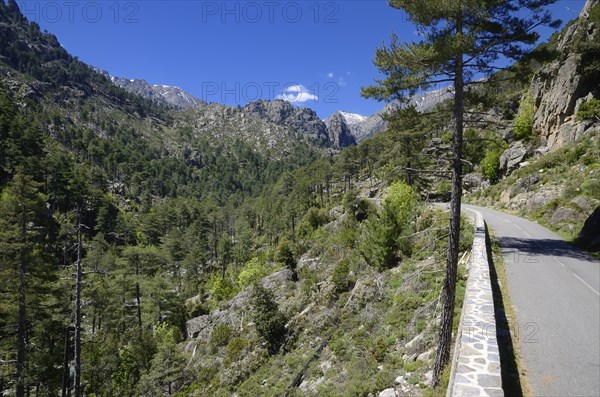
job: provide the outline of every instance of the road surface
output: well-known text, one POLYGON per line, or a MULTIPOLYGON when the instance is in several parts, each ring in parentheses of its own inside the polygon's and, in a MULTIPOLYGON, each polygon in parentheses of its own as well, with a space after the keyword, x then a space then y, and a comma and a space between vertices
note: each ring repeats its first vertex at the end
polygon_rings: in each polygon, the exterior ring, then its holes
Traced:
POLYGON ((559 236, 538 224, 521 218, 485 208, 465 205, 466 209, 474 209, 481 212, 488 225, 493 231, 503 254, 508 282, 508 289, 516 314, 516 324, 511 324, 513 339, 517 339, 533 396, 588 396, 599 397, 600 391, 600 263, 566 242, 559 236))

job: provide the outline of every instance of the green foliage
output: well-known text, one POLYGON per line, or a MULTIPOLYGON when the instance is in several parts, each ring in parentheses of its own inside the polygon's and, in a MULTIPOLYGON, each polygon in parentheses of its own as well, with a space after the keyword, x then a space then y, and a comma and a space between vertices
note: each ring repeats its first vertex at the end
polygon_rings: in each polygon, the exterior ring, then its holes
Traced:
POLYGON ((241 289, 245 288, 256 283, 266 275, 266 271, 264 267, 264 261, 257 257, 253 257, 250 261, 245 264, 238 276, 237 282, 241 289))
POLYGON ((535 111, 535 106, 533 98, 530 94, 526 93, 521 99, 520 103, 519 110, 515 119, 514 123, 514 127, 515 137, 518 139, 522 139, 529 140, 532 136, 535 111))
POLYGON ((579 69, 583 79, 588 87, 596 87, 600 82, 600 44, 595 36, 590 34, 589 27, 592 23, 598 25, 600 22, 600 5, 596 4, 590 10, 587 19, 582 19, 577 22, 580 26, 574 35, 572 48, 566 49, 581 55, 581 59, 579 69))
POLYGON ((423 362, 419 360, 414 360, 416 361, 412 361, 405 363, 404 368, 405 371, 408 372, 414 372, 418 369, 423 366, 423 362))
POLYGON ((349 275, 350 271, 350 260, 344 259, 337 264, 333 272, 332 278, 332 282, 334 287, 334 292, 338 294, 342 293, 348 290, 350 286, 350 279, 349 275))
MULTIPOLYGON (((60 395, 65 328, 72 323, 72 283, 74 208, 83 208, 85 276, 83 292, 83 394, 109 396, 160 395, 230 395, 240 389, 239 395, 284 394, 295 370, 303 367, 313 351, 302 350, 306 342, 286 345, 286 354, 266 357, 266 351, 253 341, 253 331, 243 338, 218 325, 209 341, 194 341, 199 353, 192 362, 181 344, 186 318, 205 314, 266 275, 265 262, 270 252, 280 264, 295 270, 297 257, 310 250, 328 270, 302 268, 302 287, 286 290, 286 310, 291 314, 318 299, 319 284, 330 275, 337 295, 345 294, 359 278, 362 283, 350 300, 343 299, 316 325, 306 321, 306 338, 320 338, 340 330, 331 343, 344 374, 327 374, 322 394, 364 395, 384 389, 401 363, 388 353, 393 343, 413 333, 413 328, 384 327, 372 313, 382 313, 386 320, 410 323, 417 307, 425 307, 439 289, 436 277, 424 272, 414 289, 397 299, 385 283, 375 286, 366 281, 365 272, 379 281, 391 277, 396 290, 407 282, 398 272, 376 272, 360 257, 361 249, 371 264, 385 270, 403 260, 402 270, 411 267, 414 221, 418 212, 415 195, 406 186, 392 185, 379 213, 373 201, 355 197, 367 182, 375 195, 382 184, 404 179, 419 193, 427 192, 427 182, 407 168, 427 169, 433 163, 417 154, 447 126, 449 109, 445 104, 423 118, 413 107, 389 119, 389 130, 335 156, 324 156, 303 142, 291 142, 286 148, 263 149, 240 139, 215 140, 186 127, 188 114, 177 113, 118 88, 64 51, 55 37, 41 33, 37 24, 27 22, 14 10, 8 18, 0 1, 0 67, 11 73, 10 93, 0 88, 0 227, 0 329, 13 329, 17 319, 17 249, 27 245, 27 349, 26 382, 41 395, 60 395), (326 209, 342 204, 346 207, 343 221, 322 229, 330 219, 326 209), (27 236, 18 236, 16 219, 26 211, 27 236), (255 389, 244 387, 244 380, 260 367, 255 389), (14 190, 20 179, 29 189, 14 190)), ((272 293, 257 288, 253 294, 252 316, 259 336, 271 354, 281 351, 290 333, 272 293)), ((470 131, 465 147, 468 159, 476 165, 483 153, 478 137, 486 137, 483 131, 470 131)), ((423 247, 436 252, 443 249, 437 238, 445 232, 430 231, 418 236, 423 247)), ((14 335, 0 336, 1 358, 10 358, 17 347, 14 335)), ((1 373, 1 395, 14 379, 12 367, 1 373)), ((411 327, 427 331, 428 321, 421 315, 411 327)))
POLYGON ((250 346, 250 342, 248 340, 241 337, 235 337, 230 339, 228 344, 226 353, 225 358, 226 363, 232 363, 238 360, 243 352, 250 346))
POLYGON ((362 199, 358 198, 354 198, 346 203, 346 209, 348 213, 352 216, 352 218, 358 222, 363 222, 369 218, 372 215, 377 213, 377 209, 372 203, 367 200, 362 199))
POLYGON ((484 177, 493 183, 497 182, 499 178, 500 174, 499 170, 500 164, 500 159, 502 152, 497 150, 489 150, 485 152, 485 156, 481 162, 482 170, 484 177))
POLYGON ((383 205, 383 212, 404 230, 417 216, 418 198, 412 187, 402 182, 398 182, 393 184, 387 189, 385 199, 383 205))
POLYGON ((210 337, 210 342, 211 348, 214 352, 219 348, 227 345, 234 334, 234 330, 230 326, 226 324, 218 324, 214 329, 210 337))
POLYGON ((361 253, 366 261, 370 264, 376 266, 380 269, 390 268, 396 265, 398 260, 396 255, 398 231, 395 224, 387 218, 368 220, 363 233, 360 247, 361 253))
POLYGON ((461 228, 460 233, 459 252, 463 252, 470 251, 472 247, 474 236, 474 229, 473 224, 469 218, 464 215, 461 215, 461 228))
POLYGON ((234 284, 227 277, 223 279, 220 275, 214 274, 209 282, 210 288, 210 293, 211 297, 215 302, 219 302, 231 299, 235 294, 237 290, 234 284))
POLYGON ((479 164, 483 159, 485 155, 485 149, 487 145, 487 141, 483 140, 478 131, 474 129, 467 129, 464 134, 463 154, 463 158, 467 161, 475 165, 479 164))
POLYGON ((417 217, 418 200, 414 191, 410 186, 400 182, 394 184, 388 188, 381 213, 378 218, 371 218, 366 222, 361 244, 361 253, 367 262, 381 269, 392 267, 396 265, 400 254, 410 255, 410 239, 404 236, 411 233, 414 221, 417 217))
POLYGON ((321 226, 325 225, 329 220, 329 216, 326 209, 322 208, 311 207, 306 213, 302 221, 307 224, 312 230, 314 230, 321 226))
POLYGON ((183 389, 188 376, 186 366, 188 359, 187 355, 176 345, 180 338, 176 329, 161 324, 154 333, 157 344, 157 351, 151 361, 151 365, 147 372, 141 377, 136 389, 138 395, 146 396, 151 395, 155 396, 168 395, 183 389), (171 390, 170 394, 165 392, 171 390))
POLYGON ((577 118, 582 121, 587 120, 600 121, 600 99, 592 98, 583 103, 580 107, 577 113, 577 118))
POLYGON ((260 337, 266 342, 268 349, 271 354, 276 354, 285 342, 287 337, 287 333, 286 324, 288 320, 284 314, 279 309, 272 292, 258 284, 254 288, 252 296, 253 317, 256 325, 256 329, 260 337))
MULTIPOLYGON (((46 198, 40 191, 42 185, 25 173, 23 167, 18 166, 12 180, 0 194, 0 327, 1 331, 0 344, 0 352, 17 352, 11 354, 13 364, 8 368, 3 366, 1 376, 7 375, 16 383, 15 375, 20 378, 20 385, 33 381, 34 371, 39 370, 45 373, 49 385, 56 386, 60 378, 58 348, 45 353, 47 340, 46 332, 56 331, 55 326, 60 329, 61 323, 52 318, 54 310, 44 308, 45 303, 52 302, 53 295, 58 295, 57 275, 53 268, 56 262, 50 253, 51 249, 50 242, 56 238, 56 223, 46 209, 46 198), (45 330, 44 325, 50 329, 45 330)), ((57 305, 55 310, 64 310, 65 306, 57 305)))
POLYGON ((582 193, 594 198, 600 198, 600 179, 598 178, 589 178, 584 181, 581 185, 581 189, 582 193))
POLYGON ((293 246, 291 242, 285 238, 281 238, 275 250, 275 255, 274 257, 275 261, 285 266, 295 272, 296 266, 296 261, 294 257, 293 246))

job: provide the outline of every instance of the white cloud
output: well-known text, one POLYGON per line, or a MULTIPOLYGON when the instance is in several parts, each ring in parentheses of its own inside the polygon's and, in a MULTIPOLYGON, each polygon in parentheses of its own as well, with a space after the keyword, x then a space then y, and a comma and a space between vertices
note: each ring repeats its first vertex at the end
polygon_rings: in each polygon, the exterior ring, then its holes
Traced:
POLYGON ((327 77, 331 79, 332 78, 334 77, 334 73, 333 72, 329 72, 327 75, 327 77))
POLYGON ((338 80, 338 85, 341 87, 347 86, 348 84, 344 78, 345 77, 340 77, 338 80))
POLYGON ((309 101, 318 101, 319 98, 311 93, 305 86, 301 85, 293 85, 286 88, 282 94, 277 96, 277 99, 281 99, 291 103, 303 103, 309 101))

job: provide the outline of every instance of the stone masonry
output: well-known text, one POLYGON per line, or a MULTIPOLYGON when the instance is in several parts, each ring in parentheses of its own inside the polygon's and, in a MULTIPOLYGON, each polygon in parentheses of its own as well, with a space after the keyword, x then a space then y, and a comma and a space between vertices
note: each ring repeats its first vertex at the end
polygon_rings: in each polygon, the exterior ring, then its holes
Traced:
POLYGON ((496 336, 496 324, 494 314, 494 306, 490 275, 490 270, 487 258, 484 220, 480 212, 474 212, 475 224, 475 233, 472 252, 472 261, 470 267, 465 296, 452 364, 451 375, 447 395, 449 397, 474 396, 505 396, 502 387, 500 361, 498 346, 496 336))

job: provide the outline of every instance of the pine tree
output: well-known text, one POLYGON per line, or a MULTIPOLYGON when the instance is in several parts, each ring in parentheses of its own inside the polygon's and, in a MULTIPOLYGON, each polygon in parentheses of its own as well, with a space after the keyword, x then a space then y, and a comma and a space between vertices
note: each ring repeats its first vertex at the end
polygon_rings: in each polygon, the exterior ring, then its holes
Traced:
POLYGON ((561 22, 554 21, 545 7, 556 0, 390 0, 390 6, 404 11, 422 39, 418 42, 401 43, 396 35, 392 36, 390 44, 377 49, 374 63, 388 77, 377 81, 378 85, 364 88, 363 95, 381 100, 406 102, 408 97, 420 90, 425 90, 438 85, 452 85, 454 93, 454 133, 452 167, 452 189, 450 217, 451 218, 445 280, 442 292, 443 307, 433 380, 434 386, 438 386, 442 370, 449 361, 455 300, 456 276, 460 227, 460 214, 462 190, 462 155, 466 86, 477 84, 479 79, 503 68, 507 60, 519 60, 538 39, 535 29, 543 25, 557 27, 561 22))
POLYGON ((28 342, 31 337, 32 317, 29 312, 31 304, 39 302, 44 294, 43 285, 52 275, 46 255, 47 249, 45 245, 48 233, 51 229, 52 219, 46 208, 46 198, 39 192, 40 185, 19 167, 13 179, 7 186, 0 199, 0 254, 1 290, 4 302, 16 301, 16 305, 4 307, 8 312, 2 315, 16 320, 16 358, 15 362, 16 396, 21 397, 25 395, 28 379, 27 367, 29 351, 28 342))

